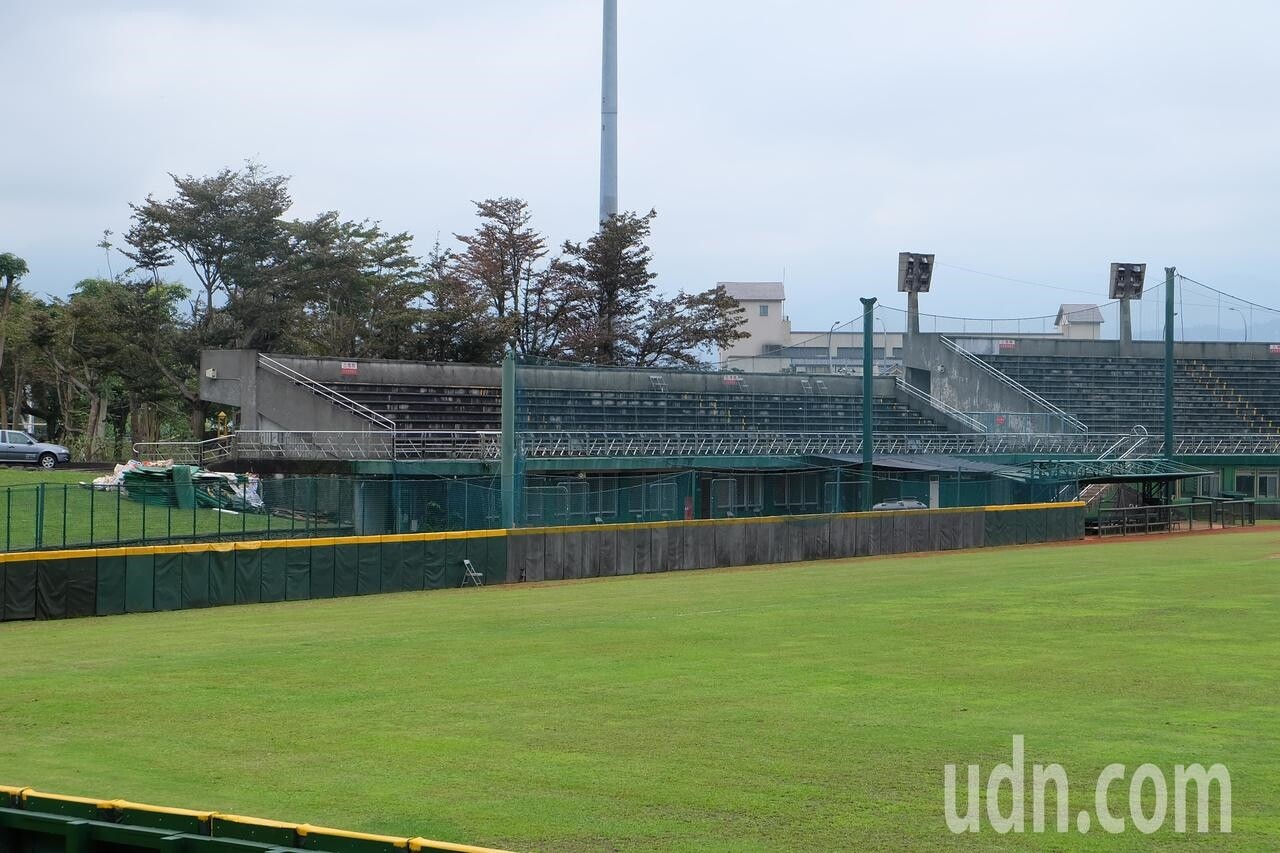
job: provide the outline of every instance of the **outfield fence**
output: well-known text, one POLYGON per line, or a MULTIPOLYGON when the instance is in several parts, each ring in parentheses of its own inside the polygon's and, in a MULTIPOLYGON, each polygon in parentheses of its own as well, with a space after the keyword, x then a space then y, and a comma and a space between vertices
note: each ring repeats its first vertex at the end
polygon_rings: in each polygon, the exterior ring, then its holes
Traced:
MULTIPOLYGON (((313 476, 261 479, 254 488, 255 503, 219 492, 212 486, 161 479, 105 488, 86 483, 15 486, 0 490, 1 546, 5 552, 138 545, 488 530, 502 526, 500 480, 494 476, 417 478, 313 476)), ((871 502, 904 497, 932 503, 929 481, 880 473, 868 487, 858 472, 840 467, 815 467, 797 471, 692 470, 674 473, 524 474, 518 488, 516 527, 530 527, 763 517, 848 512, 862 508, 868 488, 871 502)), ((938 501, 943 508, 1055 500, 1057 486, 995 478, 979 479, 963 472, 936 475, 938 501)))
POLYGON ((327 853, 388 853, 434 851, 452 851, 456 853, 503 853, 492 849, 426 839, 378 835, 201 810, 161 807, 121 800, 108 800, 41 792, 31 788, 0 786, 0 850, 4 853, 122 853, 204 851, 211 853, 286 853, 293 850, 320 851, 327 853))
POLYGON ((1073 503, 624 524, 187 544, 0 554, 0 621, 67 618, 460 587, 469 562, 486 584, 558 580, 1074 540, 1084 536, 1084 504, 1073 503))

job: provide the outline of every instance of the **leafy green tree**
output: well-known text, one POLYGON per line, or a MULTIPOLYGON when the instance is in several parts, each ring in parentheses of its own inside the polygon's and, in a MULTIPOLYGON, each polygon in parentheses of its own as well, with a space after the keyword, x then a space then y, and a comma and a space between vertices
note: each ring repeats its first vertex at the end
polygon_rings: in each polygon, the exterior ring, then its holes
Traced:
POLYGON ((0 304, 0 369, 2 369, 8 344, 9 320, 13 303, 19 288, 21 279, 28 274, 29 268, 25 260, 11 253, 0 253, 0 304))

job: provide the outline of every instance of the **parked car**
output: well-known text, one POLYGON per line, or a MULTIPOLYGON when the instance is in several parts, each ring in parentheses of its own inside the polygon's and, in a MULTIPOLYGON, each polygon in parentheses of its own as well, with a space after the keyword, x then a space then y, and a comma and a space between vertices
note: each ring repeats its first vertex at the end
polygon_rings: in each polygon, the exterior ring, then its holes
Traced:
POLYGON ((38 464, 41 468, 52 469, 58 464, 70 462, 70 451, 64 446, 40 442, 26 433, 15 430, 0 430, 0 462, 24 462, 38 464))
POLYGON ((927 505, 916 499, 896 499, 881 502, 876 504, 872 507, 872 511, 899 510, 917 510, 928 509, 927 505))

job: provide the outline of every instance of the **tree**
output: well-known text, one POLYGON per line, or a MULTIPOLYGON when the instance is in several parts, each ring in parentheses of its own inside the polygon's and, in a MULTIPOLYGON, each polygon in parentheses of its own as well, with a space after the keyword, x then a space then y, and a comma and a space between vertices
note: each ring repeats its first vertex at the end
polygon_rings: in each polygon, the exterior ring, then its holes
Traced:
POLYGON ((2 370, 8 342, 9 321, 12 306, 21 280, 29 271, 27 263, 21 258, 11 253, 0 254, 0 280, 2 288, 0 292, 0 368, 2 370))
POLYGON ((421 264, 410 252, 411 234, 386 234, 377 223, 341 221, 337 212, 328 212, 309 222, 290 223, 289 274, 295 297, 305 302, 305 349, 319 354, 380 358, 407 358, 414 347, 415 323, 420 312, 412 304, 423 296, 425 286, 421 264))
POLYGON ((424 266, 427 305, 420 318, 414 357, 431 361, 452 361, 472 363, 492 363, 501 359, 507 340, 505 328, 493 322, 486 296, 474 288, 458 273, 456 256, 436 243, 424 266))
POLYGON ((239 170, 224 169, 212 177, 171 176, 176 195, 162 202, 150 194, 141 205, 131 205, 133 223, 125 238, 133 250, 124 254, 158 280, 158 270, 172 262, 171 250, 186 260, 204 292, 202 302, 197 305, 198 325, 209 340, 221 293, 234 323, 225 331, 226 343, 244 347, 271 348, 287 325, 280 309, 285 289, 278 278, 287 240, 282 216, 292 204, 287 188, 288 178, 268 174, 260 165, 250 162, 239 170))
POLYGON ((699 351, 725 346, 746 336, 741 330, 746 318, 740 306, 719 287, 692 295, 681 290, 671 297, 655 295, 655 275, 649 268, 652 258, 648 242, 656 210, 641 216, 629 211, 610 217, 585 244, 566 243, 561 267, 577 281, 582 307, 574 317, 568 345, 575 359, 596 364, 626 366, 697 365, 699 351))
POLYGON ((565 273, 577 281, 582 298, 580 307, 575 316, 569 343, 575 359, 601 365, 634 363, 644 331, 642 324, 648 300, 653 291, 656 274, 650 271, 651 254, 647 242, 656 210, 641 217, 630 211, 609 217, 585 244, 566 242, 563 248, 565 259, 559 264, 565 273))
POLYGON ((640 366, 664 366, 697 365, 699 351, 717 347, 722 349, 749 335, 741 329, 746 320, 744 310, 721 286, 691 295, 682 291, 673 298, 657 297, 649 299, 633 364, 640 366))

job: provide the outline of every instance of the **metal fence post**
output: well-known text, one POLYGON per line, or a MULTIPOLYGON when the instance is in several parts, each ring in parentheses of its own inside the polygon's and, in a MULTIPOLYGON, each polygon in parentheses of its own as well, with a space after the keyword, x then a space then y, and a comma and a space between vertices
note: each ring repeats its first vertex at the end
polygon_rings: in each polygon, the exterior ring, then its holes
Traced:
POLYGON ((41 483, 37 485, 36 498, 35 528, 34 535, 34 548, 40 548, 43 544, 43 535, 45 507, 45 483, 41 483))

